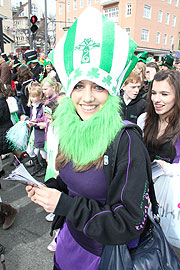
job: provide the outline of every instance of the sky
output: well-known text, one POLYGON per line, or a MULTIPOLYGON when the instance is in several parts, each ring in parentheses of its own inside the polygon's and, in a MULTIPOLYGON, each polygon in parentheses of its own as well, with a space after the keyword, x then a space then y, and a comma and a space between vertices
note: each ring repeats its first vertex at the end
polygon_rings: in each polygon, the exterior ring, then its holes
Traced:
MULTIPOLYGON (((48 15, 55 15, 56 11, 56 0, 47 0, 47 11, 48 15)), ((17 6, 21 5, 18 3, 22 2, 23 5, 25 3, 29 1, 27 0, 11 0, 11 5, 14 6, 19 5, 17 6)), ((38 3, 42 8, 43 12, 44 10, 44 4, 45 0, 36 0, 37 3, 38 1, 38 3)))

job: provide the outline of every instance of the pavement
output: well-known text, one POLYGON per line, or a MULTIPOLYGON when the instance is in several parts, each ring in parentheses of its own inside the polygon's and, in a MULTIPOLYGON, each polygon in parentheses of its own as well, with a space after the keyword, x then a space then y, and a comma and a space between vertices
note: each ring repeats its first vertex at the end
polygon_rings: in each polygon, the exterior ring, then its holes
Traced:
MULTIPOLYGON (((54 239, 50 236, 51 222, 47 222, 44 217, 48 214, 41 207, 32 202, 27 196, 25 189, 25 185, 17 182, 10 181, 6 181, 1 179, 2 189, 0 189, 0 195, 3 201, 18 209, 19 212, 12 227, 7 230, 3 230, 0 226, 0 243, 5 246, 5 258, 6 266, 7 270, 49 270, 53 269, 53 252, 50 252, 47 248, 48 244, 54 239)), ((3 160, 3 167, 6 173, 5 178, 15 167, 10 165, 13 159, 13 155, 11 153, 9 157, 3 160)), ((35 179, 43 183, 43 177, 35 179)), ((0 270, 3 269, 0 262, 0 270)), ((32 168, 29 168, 28 171, 31 172, 32 168)))

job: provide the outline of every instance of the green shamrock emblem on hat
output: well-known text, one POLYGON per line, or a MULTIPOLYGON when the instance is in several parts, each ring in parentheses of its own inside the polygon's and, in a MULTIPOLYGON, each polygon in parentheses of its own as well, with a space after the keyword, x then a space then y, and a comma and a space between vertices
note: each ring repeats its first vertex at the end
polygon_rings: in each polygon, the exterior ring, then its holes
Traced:
POLYGON ((99 78, 100 74, 98 73, 99 69, 97 68, 92 68, 91 71, 88 71, 87 76, 91 77, 91 79, 95 78, 99 78))
POLYGON ((109 86, 110 86, 112 82, 111 83, 112 78, 109 74, 108 76, 103 78, 102 82, 108 85, 109 86))

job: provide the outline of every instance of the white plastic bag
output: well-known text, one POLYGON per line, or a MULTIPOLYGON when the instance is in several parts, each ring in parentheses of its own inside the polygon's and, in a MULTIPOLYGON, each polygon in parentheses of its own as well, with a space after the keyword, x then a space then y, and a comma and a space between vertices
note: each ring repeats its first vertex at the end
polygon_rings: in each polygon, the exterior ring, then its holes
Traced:
POLYGON ((29 127, 27 125, 26 121, 19 121, 19 122, 14 125, 14 126, 9 129, 6 135, 6 139, 10 144, 12 148, 12 149, 25 151, 28 143, 29 137, 29 127))
POLYGON ((157 178, 154 184, 154 185, 157 201, 159 203, 159 207, 160 223, 164 233, 166 237, 170 244, 178 248, 180 248, 180 179, 179 175, 162 175, 157 178))

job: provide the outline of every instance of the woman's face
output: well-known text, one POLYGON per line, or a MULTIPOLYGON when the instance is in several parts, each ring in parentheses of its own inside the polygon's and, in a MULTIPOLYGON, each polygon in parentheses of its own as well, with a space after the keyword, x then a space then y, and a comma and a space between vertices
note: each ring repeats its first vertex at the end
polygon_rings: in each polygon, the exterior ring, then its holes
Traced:
POLYGON ((78 83, 74 88, 71 95, 72 101, 74 105, 77 112, 82 119, 83 120, 87 120, 93 115, 101 109, 107 100, 109 95, 108 91, 103 88, 95 83, 91 82, 92 81, 83 80, 78 83))
POLYGON ((164 118, 169 115, 175 103, 175 92, 173 88, 170 85, 167 80, 162 80, 164 81, 155 81, 153 82, 151 98, 155 111, 159 116, 164 118))
POLYGON ((52 69, 52 66, 53 65, 50 64, 46 65, 46 70, 48 74, 52 69))
POLYGON ((156 69, 153 67, 146 67, 146 78, 148 81, 152 81, 154 77, 154 76, 156 73, 156 69))
POLYGON ((42 89, 45 97, 47 98, 51 98, 55 96, 56 95, 55 90, 55 86, 53 86, 48 82, 44 82, 43 86, 42 84, 42 89))

